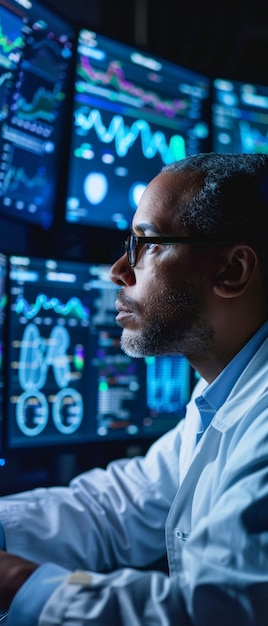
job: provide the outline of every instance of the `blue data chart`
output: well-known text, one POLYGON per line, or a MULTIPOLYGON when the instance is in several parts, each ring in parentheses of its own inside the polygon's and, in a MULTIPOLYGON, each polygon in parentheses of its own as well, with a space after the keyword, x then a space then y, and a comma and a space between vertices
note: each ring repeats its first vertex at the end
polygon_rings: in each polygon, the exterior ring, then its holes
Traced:
POLYGON ((249 154, 257 153, 268 154, 268 86, 263 86, 237 81, 232 81, 218 78, 214 81, 213 88, 212 121, 212 132, 213 150, 217 152, 233 152, 249 154))
POLYGON ((125 230, 129 227, 140 197, 146 185, 160 170, 162 166, 203 150, 208 146, 209 132, 209 106, 210 84, 208 79, 200 75, 85 29, 81 29, 78 37, 75 87, 66 209, 66 218, 68 222, 87 224, 125 230))
POLYGON ((108 265, 30 257, 10 256, 9 261, 9 297, 6 313, 8 324, 8 345, 7 410, 6 415, 8 448, 18 448, 58 445, 71 445, 97 441, 111 441, 154 438, 176 425, 184 415, 192 387, 192 371, 186 358, 179 356, 134 359, 123 352, 120 344, 121 330, 117 325, 115 303, 118 288, 110 281, 108 265))
POLYGON ((40 225, 46 229, 52 225, 55 217, 55 206, 58 189, 58 180, 61 146, 67 104, 67 94, 70 82, 74 35, 73 28, 53 11, 49 10, 40 1, 23 3, 16 0, 7 0, 0 8, 0 123, 0 212, 19 220, 40 225))
POLYGON ((11 256, 9 274, 10 294, 9 316, 10 366, 8 409, 8 436, 10 448, 26 445, 62 443, 66 441, 75 442, 87 437, 88 423, 87 405, 84 399, 87 385, 87 369, 89 342, 90 309, 89 288, 89 272, 87 264, 11 256))

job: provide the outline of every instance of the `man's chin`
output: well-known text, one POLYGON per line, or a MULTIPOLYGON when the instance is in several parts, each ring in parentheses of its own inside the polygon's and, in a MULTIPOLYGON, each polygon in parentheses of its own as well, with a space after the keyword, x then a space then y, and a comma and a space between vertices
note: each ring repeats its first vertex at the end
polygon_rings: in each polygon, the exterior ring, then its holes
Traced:
POLYGON ((144 351, 144 346, 142 348, 138 339, 133 334, 128 331, 124 329, 122 333, 121 340, 121 348, 125 354, 131 357, 136 358, 141 358, 148 355, 147 351, 144 351))

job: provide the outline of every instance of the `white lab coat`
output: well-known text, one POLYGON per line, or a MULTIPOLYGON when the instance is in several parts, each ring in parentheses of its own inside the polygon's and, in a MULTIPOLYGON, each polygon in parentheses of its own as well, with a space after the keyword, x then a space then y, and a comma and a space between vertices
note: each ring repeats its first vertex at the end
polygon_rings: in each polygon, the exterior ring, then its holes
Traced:
POLYGON ((186 475, 179 486, 180 452, 185 444, 182 433, 187 432, 191 411, 179 426, 156 442, 144 459, 115 462, 107 471, 95 470, 77 477, 69 488, 42 490, 5 498, 0 501, 0 518, 3 522, 8 550, 39 562, 54 561, 72 570, 76 568, 89 571, 72 574, 57 589, 46 603, 38 626, 81 626, 87 624, 97 626, 185 626, 189 623, 203 626, 268 626, 268 340, 266 340, 239 378, 223 407, 219 410, 196 448, 188 471, 181 467, 186 475), (155 571, 141 572, 128 567, 143 567, 163 555, 166 543, 171 576, 155 571), (92 574, 104 570, 117 570, 110 574, 92 574))

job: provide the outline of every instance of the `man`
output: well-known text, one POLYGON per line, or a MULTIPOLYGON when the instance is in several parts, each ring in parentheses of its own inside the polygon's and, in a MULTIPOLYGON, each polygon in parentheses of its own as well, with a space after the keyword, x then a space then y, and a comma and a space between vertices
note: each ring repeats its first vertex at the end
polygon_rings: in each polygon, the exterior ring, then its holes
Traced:
POLYGON ((117 321, 122 327, 122 347, 128 354, 138 356, 180 353, 185 355, 201 377, 187 410, 186 418, 154 444, 144 458, 114 461, 106 470, 95 469, 74 479, 68 488, 41 489, 0 500, 0 519, 3 526, 2 550, 0 554, 0 607, 9 608, 9 624, 17 626, 80 625, 84 624, 124 626, 267 626, 268 622, 268 375, 268 253, 267 249, 268 157, 260 155, 200 154, 168 166, 146 188, 134 217, 132 233, 126 242, 124 255, 111 267, 111 279, 121 287, 117 299, 117 321), (169 571, 156 567, 167 551, 169 571))

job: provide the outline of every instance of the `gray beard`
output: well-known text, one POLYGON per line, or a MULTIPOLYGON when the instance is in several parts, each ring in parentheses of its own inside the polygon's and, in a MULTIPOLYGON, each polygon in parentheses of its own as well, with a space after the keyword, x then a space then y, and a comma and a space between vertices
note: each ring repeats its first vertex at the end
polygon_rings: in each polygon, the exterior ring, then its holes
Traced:
POLYGON ((202 355, 212 345, 213 339, 213 331, 205 322, 201 314, 202 306, 198 296, 187 290, 187 293, 171 294, 165 304, 167 312, 172 311, 172 315, 164 315, 159 313, 163 307, 163 302, 156 308, 158 314, 148 314, 145 324, 139 330, 133 331, 127 329, 123 329, 121 340, 121 348, 128 355, 136 358, 148 356, 161 356, 179 354, 186 356, 190 361, 198 355, 202 355))
POLYGON ((158 331, 155 325, 150 329, 142 330, 134 334, 124 328, 121 338, 121 348, 127 355, 136 358, 151 356, 165 356, 177 354, 181 354, 187 357, 190 361, 198 355, 204 353, 212 343, 213 333, 209 328, 197 328, 184 332, 183 338, 179 332, 178 337, 174 336, 171 338, 165 334, 162 329, 158 331))

